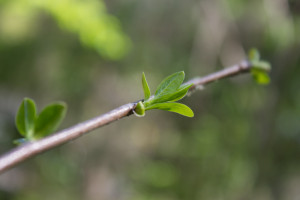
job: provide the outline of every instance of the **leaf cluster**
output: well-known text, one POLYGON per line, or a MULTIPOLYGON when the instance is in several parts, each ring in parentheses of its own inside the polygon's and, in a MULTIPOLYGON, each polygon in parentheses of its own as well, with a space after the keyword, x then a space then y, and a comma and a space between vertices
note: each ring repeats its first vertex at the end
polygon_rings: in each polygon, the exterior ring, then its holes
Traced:
POLYGON ((144 73, 143 72, 142 78, 142 82, 144 93, 144 101, 138 102, 134 112, 138 116, 145 116, 145 111, 153 109, 157 109, 164 110, 177 113, 189 117, 193 117, 194 115, 193 111, 187 106, 183 104, 174 102, 183 98, 187 93, 192 84, 182 84, 185 76, 184 72, 180 71, 169 76, 164 79, 159 85, 156 90, 155 94, 151 97, 151 92, 144 73))
POLYGON ((270 83, 270 78, 268 74, 268 73, 271 69, 271 67, 269 63, 260 59, 260 55, 258 51, 258 50, 253 48, 253 49, 250 50, 248 54, 248 59, 251 64, 251 73, 253 78, 258 84, 262 84, 265 85, 270 83))
POLYGON ((66 104, 63 102, 58 102, 50 104, 43 109, 38 115, 37 113, 36 104, 32 99, 28 98, 24 98, 20 106, 16 116, 15 123, 18 131, 24 138, 19 139, 15 141, 16 145, 25 141, 33 141, 44 137, 50 134, 56 130, 62 121, 65 116, 67 108, 66 104))

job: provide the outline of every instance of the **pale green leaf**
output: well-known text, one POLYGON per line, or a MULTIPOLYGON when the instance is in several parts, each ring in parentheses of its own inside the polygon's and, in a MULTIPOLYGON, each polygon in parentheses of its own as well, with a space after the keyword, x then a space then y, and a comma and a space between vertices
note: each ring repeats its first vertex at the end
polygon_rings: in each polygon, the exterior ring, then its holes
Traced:
POLYGON ((250 49, 250 50, 248 54, 248 59, 251 61, 259 61, 260 59, 260 55, 259 51, 255 48, 254 48, 250 49))
POLYGON ((24 98, 24 99, 21 104, 17 113, 15 121, 16 125, 17 128, 20 134, 26 138, 30 138, 32 136, 34 129, 35 122, 36 116, 36 108, 35 103, 32 99, 28 98, 24 98))
POLYGON ((271 66, 270 63, 269 63, 265 61, 251 61, 251 69, 260 70, 266 72, 270 71, 271 70, 271 66))
POLYGON ((179 103, 170 102, 166 103, 160 103, 149 105, 151 106, 146 107, 146 110, 157 109, 164 110, 177 113, 188 117, 193 117, 194 115, 193 111, 187 106, 183 104, 179 103))
POLYGON ((150 89, 148 84, 144 73, 142 75, 142 82, 144 93, 144 100, 146 100, 150 98, 151 94, 150 89))
POLYGON ((34 134, 34 138, 37 139, 44 137, 55 131, 65 116, 66 112, 66 104, 62 102, 58 103, 54 103, 47 106, 43 109, 37 118, 35 128, 34 134))
POLYGON ((253 69, 252 68, 251 73, 255 81, 259 84, 265 85, 270 83, 270 79, 269 75, 265 72, 260 70, 253 69))

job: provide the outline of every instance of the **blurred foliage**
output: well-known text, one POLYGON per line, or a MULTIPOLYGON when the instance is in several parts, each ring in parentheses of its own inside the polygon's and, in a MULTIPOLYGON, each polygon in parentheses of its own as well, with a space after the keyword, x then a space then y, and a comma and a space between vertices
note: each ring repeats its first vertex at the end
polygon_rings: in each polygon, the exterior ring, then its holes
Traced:
POLYGON ((108 14, 107 14, 105 6, 102 1, 92 0, 83 1, 77 0, 46 0, 42 1, 38 0, 18 0, 6 1, 2 0, 1 5, 3 6, 1 30, 2 28, 2 38, 9 42, 16 42, 23 39, 24 41, 28 37, 32 36, 33 32, 32 28, 36 22, 37 18, 37 13, 42 11, 52 16, 57 22, 60 27, 74 33, 78 34, 83 45, 94 48, 103 56, 112 59, 119 59, 128 51, 129 45, 129 38, 121 32, 121 28, 118 20, 114 17, 108 14))
POLYGON ((267 0, 239 1, 235 0, 159 1, 140 0, 122 1, 63 0, 59 1, 0 0, 0 152, 4 153, 13 147, 12 140, 19 138, 14 125, 15 114, 22 99, 26 96, 33 97, 41 108, 53 100, 64 100, 68 105, 68 113, 62 126, 66 127, 105 112, 122 104, 143 98, 140 74, 145 71, 151 89, 170 73, 185 70, 187 79, 206 74, 236 63, 245 58, 245 51, 257 46, 263 59, 272 62, 271 84, 263 87, 253 83, 249 74, 217 82, 183 100, 185 104, 190 105, 195 114, 195 118, 185 118, 175 114, 157 110, 148 112, 144 118, 129 117, 95 131, 77 140, 36 157, 0 176, 0 199, 26 200, 43 199, 101 199, 176 200, 205 199, 235 200, 243 199, 274 200, 299 199, 300 171, 300 126, 299 122, 300 110, 299 77, 300 67, 300 3, 296 0, 267 0))

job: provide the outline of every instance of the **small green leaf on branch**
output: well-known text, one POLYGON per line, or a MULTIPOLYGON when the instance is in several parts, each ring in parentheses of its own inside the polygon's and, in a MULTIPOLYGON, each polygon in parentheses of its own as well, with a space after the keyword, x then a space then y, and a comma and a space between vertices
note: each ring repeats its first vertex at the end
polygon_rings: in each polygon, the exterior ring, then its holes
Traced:
POLYGON ((268 74, 268 73, 271 69, 270 63, 266 62, 267 61, 260 60, 260 56, 258 50, 254 49, 249 50, 248 59, 251 65, 251 71, 250 69, 253 79, 259 84, 264 84, 262 85, 269 84, 270 82, 270 78, 268 74))
POLYGON ((54 103, 49 105, 44 108, 38 116, 36 122, 34 134, 34 137, 37 139, 44 137, 55 131, 58 127, 62 121, 65 116, 66 112, 66 104, 62 102, 58 102, 60 103, 54 103))
POLYGON ((184 79, 184 75, 185 76, 183 71, 181 71, 173 74, 164 79, 159 85, 155 93, 155 95, 157 98, 163 96, 169 95, 175 92, 179 87, 182 83, 184 79))
POLYGON ((270 79, 269 75, 265 72, 260 70, 258 70, 254 68, 251 71, 251 73, 253 77, 254 80, 259 84, 265 85, 270 83, 270 79))
POLYGON ((66 112, 66 104, 62 102, 50 104, 43 109, 41 113, 37 117, 36 110, 36 106, 33 100, 28 98, 24 98, 17 113, 15 122, 18 132, 24 137, 13 141, 14 144, 21 144, 28 141, 33 141, 41 138, 46 136, 55 131, 65 116, 66 112))
POLYGON ((17 129, 21 135, 27 138, 31 138, 33 134, 36 117, 36 107, 35 103, 32 99, 28 98, 24 98, 24 99, 21 104, 17 113, 15 121, 17 129))
POLYGON ((151 94, 150 89, 148 84, 144 73, 142 75, 142 82, 144 93, 144 100, 146 100, 150 98, 151 94))
POLYGON ((194 115, 193 111, 187 106, 183 104, 179 103, 169 102, 165 103, 160 103, 154 104, 146 108, 146 110, 157 109, 164 110, 177 113, 188 117, 193 117, 194 115))
POLYGON ((259 61, 260 59, 260 55, 259 51, 255 48, 251 48, 253 49, 250 49, 248 55, 248 59, 252 61, 259 61))
POLYGON ((136 106, 134 110, 133 111, 133 112, 136 116, 141 117, 145 116, 145 108, 144 104, 140 101, 139 101, 136 106))
POLYGON ((174 102, 179 100, 183 98, 188 93, 189 89, 193 84, 189 84, 185 85, 184 84, 182 85, 178 88, 176 92, 169 96, 169 97, 167 101, 171 101, 174 102))

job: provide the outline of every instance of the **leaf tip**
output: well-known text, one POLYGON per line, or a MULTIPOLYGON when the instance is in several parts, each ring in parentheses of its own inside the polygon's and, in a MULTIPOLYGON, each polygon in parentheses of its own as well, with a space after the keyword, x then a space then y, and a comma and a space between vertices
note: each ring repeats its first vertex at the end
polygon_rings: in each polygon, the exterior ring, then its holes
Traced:
POLYGON ((194 113, 191 109, 191 113, 188 115, 186 115, 186 116, 191 118, 194 117, 194 113))
POLYGON ((145 73, 143 71, 142 76, 142 83, 144 94, 144 100, 146 100, 150 98, 151 94, 149 86, 146 79, 145 73))

